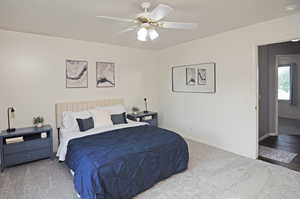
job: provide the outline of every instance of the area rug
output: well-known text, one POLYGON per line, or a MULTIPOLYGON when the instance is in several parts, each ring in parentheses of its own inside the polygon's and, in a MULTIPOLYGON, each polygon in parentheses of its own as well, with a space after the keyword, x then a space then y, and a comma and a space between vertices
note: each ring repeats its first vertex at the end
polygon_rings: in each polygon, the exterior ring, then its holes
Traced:
POLYGON ((286 151, 276 149, 264 146, 259 146, 259 156, 273 160, 281 162, 288 163, 292 162, 293 160, 297 155, 298 154, 286 151))

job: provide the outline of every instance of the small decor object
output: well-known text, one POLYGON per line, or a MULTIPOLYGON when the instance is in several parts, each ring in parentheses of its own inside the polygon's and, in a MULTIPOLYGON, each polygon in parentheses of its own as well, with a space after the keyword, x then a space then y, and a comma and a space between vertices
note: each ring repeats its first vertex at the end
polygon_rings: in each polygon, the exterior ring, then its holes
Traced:
POLYGON ((104 62, 96 62, 96 75, 97 87, 100 88, 111 87, 115 87, 115 65, 114 63, 104 62))
POLYGON ((144 113, 148 113, 147 104, 147 98, 144 98, 145 105, 145 109, 144 113))
POLYGON ((14 117, 15 109, 13 107, 9 107, 7 110, 8 123, 8 127, 7 132, 13 132, 17 129, 11 127, 11 119, 15 118, 14 117))
POLYGON ((194 86, 196 83, 196 69, 194 68, 186 68, 186 85, 190 86, 194 86))
POLYGON ((43 127, 44 123, 44 118, 41 116, 37 116, 39 117, 34 117, 33 119, 33 123, 35 127, 39 128, 43 127))
POLYGON ((139 108, 134 106, 133 108, 132 106, 132 110, 133 114, 137 115, 139 113, 140 109, 139 108))
POLYGON ((47 137, 47 132, 43 132, 42 134, 41 132, 41 137, 42 139, 46 139, 47 137))
POLYGON ((216 80, 216 76, 215 72, 216 68, 216 64, 214 63, 204 63, 202 64, 186 65, 182 66, 178 66, 172 67, 172 91, 174 92, 191 93, 215 93, 216 91, 215 85, 216 80))
POLYGON ((87 88, 88 86, 88 63, 87 61, 71 60, 66 60, 66 87, 69 88, 87 88))

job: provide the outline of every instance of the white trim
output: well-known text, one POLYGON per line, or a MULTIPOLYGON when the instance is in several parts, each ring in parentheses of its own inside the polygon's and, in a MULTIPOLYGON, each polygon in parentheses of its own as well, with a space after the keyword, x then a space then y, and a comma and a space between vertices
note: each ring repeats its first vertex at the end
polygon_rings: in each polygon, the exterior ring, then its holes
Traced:
POLYGON ((269 133, 259 138, 259 141, 261 141, 271 136, 277 136, 277 134, 275 133, 269 133))
POLYGON ((274 112, 275 116, 274 116, 275 118, 275 132, 277 136, 279 134, 279 130, 278 130, 279 128, 278 123, 279 123, 278 119, 279 115, 279 111, 278 94, 278 65, 279 67, 278 59, 278 55, 276 55, 276 64, 274 72, 275 73, 274 78, 275 76, 275 88, 274 86, 275 92, 275 96, 274 94, 275 100, 274 98, 275 104, 275 114, 274 112))
POLYGON ((269 137, 270 135, 271 134, 266 134, 258 139, 260 140, 258 141, 261 141, 269 137))
POLYGON ((254 56, 255 60, 254 59, 255 64, 255 68, 256 82, 255 88, 256 94, 256 103, 255 107, 256 111, 256 131, 255 138, 256 136, 255 143, 256 148, 255 155, 255 159, 257 159, 259 155, 259 127, 260 125, 259 120, 260 122, 259 113, 260 108, 259 103, 260 99, 259 88, 260 85, 259 84, 259 64, 259 46, 261 45, 256 44, 253 51, 254 52, 254 56))
MULTIPOLYGON (((282 38, 278 39, 271 39, 265 42, 260 42, 262 41, 256 42, 254 43, 254 47, 253 51, 255 60, 254 61, 254 65, 256 72, 256 80, 255 84, 256 94, 256 112, 257 110, 256 117, 256 144, 255 142, 256 148, 256 158, 258 158, 259 136, 259 68, 258 57, 259 59, 258 52, 258 48, 261 46, 271 44, 285 42, 293 40, 291 39, 294 39, 289 36, 283 36, 282 38)), ((295 38, 297 37, 293 37, 295 38)))

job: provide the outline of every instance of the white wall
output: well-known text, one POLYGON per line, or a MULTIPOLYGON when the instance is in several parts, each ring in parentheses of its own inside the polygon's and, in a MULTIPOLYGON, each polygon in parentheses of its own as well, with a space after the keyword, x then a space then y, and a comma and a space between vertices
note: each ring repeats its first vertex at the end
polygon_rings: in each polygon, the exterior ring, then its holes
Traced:
MULTIPOLYGON (((55 111, 54 106, 56 102, 88 100, 108 98, 124 98, 127 107, 130 108, 134 105, 138 105, 143 109, 143 97, 149 97, 149 108, 153 110, 157 110, 157 105, 156 91, 157 85, 154 60, 154 52, 149 51, 87 42, 58 38, 29 34, 0 30, 0 94, 0 129, 7 129, 6 109, 10 106, 14 106, 16 110, 15 127, 32 126, 32 117, 40 115, 45 117, 46 123, 50 123, 55 129, 55 111), (89 87, 78 89, 67 89, 65 83, 65 59, 72 59, 87 60, 89 63, 89 87), (96 74, 95 76, 96 61, 102 61, 115 62, 116 80, 116 88, 96 88, 96 74)), ((56 145, 56 135, 55 137, 55 147, 56 145)))
POLYGON ((300 37, 300 14, 295 15, 263 23, 197 40, 163 50, 159 52, 160 70, 161 77, 160 88, 160 124, 164 127, 175 130, 187 137, 242 155, 254 158, 257 156, 257 141, 258 137, 257 128, 257 113, 255 109, 257 102, 257 45, 272 43, 289 40, 293 38, 300 37), (192 64, 211 61, 216 62, 217 78, 217 90, 216 94, 172 93, 171 88, 171 67, 177 65, 192 64))
POLYGON ((300 37, 300 14, 271 21, 197 40, 156 52, 57 38, 5 31, 0 31, 0 58, 1 62, 0 71, 0 129, 6 128, 6 107, 13 105, 16 109, 16 127, 31 125, 32 116, 43 115, 50 124, 54 125, 54 103, 63 101, 86 100, 102 98, 124 97, 128 107, 138 104, 142 105, 142 100, 145 95, 149 98, 151 110, 159 110, 160 126, 175 130, 184 136, 245 156, 256 158, 257 150, 257 113, 255 109, 257 102, 257 45, 268 44, 300 37), (217 76, 216 94, 182 93, 171 93, 171 66, 200 63, 211 61, 217 62, 217 76), (81 59, 89 61, 89 89, 65 89, 65 59, 81 59), (116 88, 108 89, 100 89, 95 87, 95 61, 111 61, 116 63, 116 88))

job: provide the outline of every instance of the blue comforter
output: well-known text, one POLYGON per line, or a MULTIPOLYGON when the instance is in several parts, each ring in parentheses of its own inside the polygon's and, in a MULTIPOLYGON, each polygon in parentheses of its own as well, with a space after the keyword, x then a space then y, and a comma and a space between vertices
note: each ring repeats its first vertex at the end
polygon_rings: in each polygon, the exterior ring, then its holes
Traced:
POLYGON ((156 183, 175 174, 187 169, 189 156, 187 144, 182 137, 175 133, 167 130, 147 125, 132 127, 121 129, 99 134, 92 135, 81 138, 74 139, 69 142, 66 159, 67 166, 75 172, 74 181, 76 191, 79 193, 82 199, 129 199, 151 187, 156 183))

